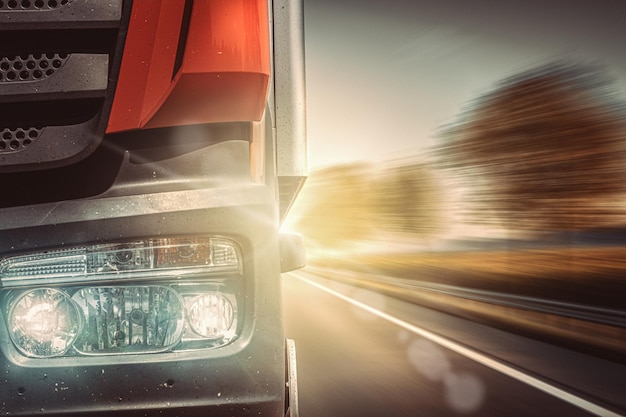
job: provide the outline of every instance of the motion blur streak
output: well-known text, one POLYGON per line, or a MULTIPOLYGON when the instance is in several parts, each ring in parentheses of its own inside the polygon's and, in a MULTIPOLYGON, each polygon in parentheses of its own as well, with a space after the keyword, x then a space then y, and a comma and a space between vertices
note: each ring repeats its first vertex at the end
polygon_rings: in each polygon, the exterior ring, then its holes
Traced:
POLYGON ((370 306, 324 286, 306 278, 299 274, 293 273, 296 278, 345 301, 366 311, 395 324, 411 332, 484 365, 499 372, 516 379, 580 408, 599 416, 610 417, 620 417, 620 415, 572 394, 506 365, 480 353, 470 349, 449 339, 440 336, 405 321, 399 319, 374 308, 370 306))
MULTIPOLYGON (((570 346, 584 344, 587 352, 600 357, 605 350, 626 359, 626 331, 623 295, 626 260, 626 102, 610 67, 576 59, 548 62, 493 82, 491 88, 467 104, 464 111, 440 130, 430 153, 396 155, 385 161, 351 163, 313 171, 289 222, 307 237, 309 265, 412 280, 427 285, 445 285, 567 305, 569 310, 606 312, 603 321, 574 317, 571 311, 545 316, 512 313, 508 325, 525 320, 524 329, 570 346)), ((502 319, 502 309, 489 302, 480 306, 481 314, 502 319)), ((397 290, 394 295, 407 300, 407 291, 397 290)), ((477 310, 464 302, 465 310, 477 310)))

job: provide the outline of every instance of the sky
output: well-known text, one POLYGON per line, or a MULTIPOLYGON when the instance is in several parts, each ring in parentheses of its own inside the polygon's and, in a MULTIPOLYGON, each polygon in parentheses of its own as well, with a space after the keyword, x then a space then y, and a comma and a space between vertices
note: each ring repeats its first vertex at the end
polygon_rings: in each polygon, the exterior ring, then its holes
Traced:
POLYGON ((309 167, 313 170, 326 166, 353 161, 374 161, 417 153, 426 154, 428 148, 436 143, 436 134, 443 124, 452 123, 469 101, 491 90, 499 80, 548 62, 563 59, 604 64, 616 81, 616 88, 626 96, 626 2, 622 0, 526 0, 522 1, 452 0, 304 0, 305 17, 309 167))

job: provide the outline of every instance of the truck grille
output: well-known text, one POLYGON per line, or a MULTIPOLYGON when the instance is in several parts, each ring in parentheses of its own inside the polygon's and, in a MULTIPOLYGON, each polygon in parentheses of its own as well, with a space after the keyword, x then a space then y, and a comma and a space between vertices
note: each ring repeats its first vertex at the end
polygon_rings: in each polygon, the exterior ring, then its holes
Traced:
POLYGON ((0 71, 0 172, 19 172, 54 168, 75 163, 93 152, 103 138, 116 84, 131 6, 131 0, 0 0, 0 71))

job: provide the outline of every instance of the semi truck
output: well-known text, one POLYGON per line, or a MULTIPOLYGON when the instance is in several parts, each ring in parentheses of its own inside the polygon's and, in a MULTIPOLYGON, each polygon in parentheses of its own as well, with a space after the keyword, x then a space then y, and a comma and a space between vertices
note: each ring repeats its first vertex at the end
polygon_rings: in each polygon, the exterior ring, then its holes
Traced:
POLYGON ((285 336, 281 304, 281 273, 304 266, 304 243, 298 234, 280 233, 280 226, 306 178, 306 137, 303 14, 300 0, 0 0, 0 246, 0 414, 16 416, 46 415, 155 416, 239 415, 298 416, 295 344, 285 336))

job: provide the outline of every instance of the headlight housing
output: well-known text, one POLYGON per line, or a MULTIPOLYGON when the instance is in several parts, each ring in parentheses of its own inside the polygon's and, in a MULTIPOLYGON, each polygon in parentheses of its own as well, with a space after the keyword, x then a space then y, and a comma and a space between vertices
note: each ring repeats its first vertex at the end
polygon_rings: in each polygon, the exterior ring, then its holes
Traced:
POLYGON ((19 352, 32 358, 150 353, 179 350, 222 347, 237 336, 239 302, 243 289, 241 252, 238 245, 229 239, 196 237, 150 239, 123 243, 105 244, 42 252, 6 258, 0 262, 0 280, 9 336, 19 352))

